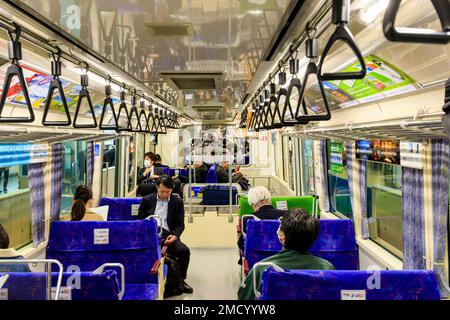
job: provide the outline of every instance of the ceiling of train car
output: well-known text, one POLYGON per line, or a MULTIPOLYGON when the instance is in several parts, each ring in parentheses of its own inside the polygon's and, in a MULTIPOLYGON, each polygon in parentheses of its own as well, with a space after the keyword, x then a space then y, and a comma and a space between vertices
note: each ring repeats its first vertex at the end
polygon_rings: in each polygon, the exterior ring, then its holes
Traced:
POLYGON ((27 5, 124 69, 166 96, 177 97, 177 106, 194 119, 231 121, 262 56, 266 50, 291 0, 109 0, 64 1, 56 0, 21 0, 27 5), (160 72, 175 71, 193 71, 206 73, 201 81, 196 77, 181 75, 175 80, 171 77, 161 78, 160 72), (213 71, 221 74, 223 82, 213 82, 207 73, 213 71), (171 81, 184 90, 177 90, 166 84, 171 81))

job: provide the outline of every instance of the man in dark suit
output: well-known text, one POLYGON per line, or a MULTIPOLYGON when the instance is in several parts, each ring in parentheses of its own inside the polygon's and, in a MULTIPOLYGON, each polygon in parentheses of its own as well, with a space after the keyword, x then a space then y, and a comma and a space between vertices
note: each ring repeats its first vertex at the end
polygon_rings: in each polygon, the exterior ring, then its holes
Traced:
MULTIPOLYGON (((168 247, 167 252, 172 255, 177 257, 180 268, 182 278, 186 279, 190 256, 190 250, 185 244, 181 242, 180 237, 183 232, 185 227, 184 220, 184 204, 182 199, 172 194, 174 187, 174 182, 172 178, 166 175, 161 175, 157 181, 157 192, 143 197, 138 212, 138 219, 144 219, 150 215, 157 215, 161 217, 161 222, 163 230, 162 235, 162 239, 164 239, 164 244, 168 247)), ((183 292, 188 293, 192 293, 193 289, 183 280, 183 292)))

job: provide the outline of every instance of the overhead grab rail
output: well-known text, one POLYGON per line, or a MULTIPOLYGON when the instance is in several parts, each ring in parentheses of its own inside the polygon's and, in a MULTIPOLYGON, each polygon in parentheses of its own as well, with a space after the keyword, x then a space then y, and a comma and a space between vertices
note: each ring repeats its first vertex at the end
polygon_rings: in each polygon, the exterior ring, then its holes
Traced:
POLYGON ((322 81, 315 60, 318 55, 318 40, 313 36, 311 39, 308 35, 308 39, 306 41, 306 57, 310 59, 305 72, 302 89, 301 88, 298 100, 303 106, 304 115, 301 115, 299 111, 301 109, 297 107, 296 116, 296 120, 301 123, 307 123, 310 121, 325 121, 331 119, 331 114, 322 81), (326 113, 322 114, 308 115, 307 113, 305 97, 306 86, 308 82, 308 78, 313 75, 315 75, 319 86, 325 108, 326 113))
POLYGON ((450 2, 447 0, 431 0, 440 21, 442 31, 437 31, 429 29, 417 28, 395 27, 395 22, 401 2, 401 0, 391 0, 385 12, 383 23, 383 31, 386 38, 391 41, 400 42, 431 43, 429 44, 448 44, 450 40, 450 2))
POLYGON ((21 28, 15 24, 15 31, 8 30, 10 41, 8 41, 8 55, 11 64, 8 66, 5 77, 2 94, 0 101, 0 123, 27 123, 35 121, 35 117, 29 95, 22 68, 19 63, 22 58, 22 49, 20 40, 21 34, 21 28), (6 117, 2 116, 3 111, 5 106, 12 79, 17 75, 29 113, 29 117, 6 117))
POLYGON ((88 72, 89 66, 85 63, 85 67, 81 68, 82 72, 80 76, 80 83, 82 87, 79 94, 74 118, 73 127, 76 128, 97 128, 97 121, 94 110, 89 91, 87 87, 88 87, 89 80, 87 72, 88 72), (77 122, 81 107, 82 101, 85 97, 89 108, 89 112, 92 117, 93 123, 90 124, 86 123, 81 124, 77 122))
POLYGON ((129 115, 128 109, 126 103, 125 91, 124 84, 120 92, 120 98, 121 102, 119 106, 119 109, 117 114, 117 118, 118 132, 120 132, 124 131, 128 132, 132 131, 130 113, 129 115), (126 124, 124 127, 120 126, 120 119, 123 111, 124 115, 125 113, 126 120, 126 124))
POLYGON ((116 132, 120 132, 119 131, 118 119, 115 112, 114 107, 113 101, 111 95, 111 86, 110 82, 111 78, 109 76, 109 82, 105 87, 105 97, 104 101, 101 115, 99 128, 102 130, 116 130, 116 132), (103 123, 107 114, 108 105, 112 113, 112 119, 115 123, 112 125, 104 125, 103 123))
POLYGON ((332 5, 332 23, 338 26, 328 41, 322 53, 318 69, 318 73, 322 80, 336 80, 359 79, 363 79, 366 74, 366 67, 364 59, 361 52, 357 46, 354 38, 351 32, 347 26, 349 20, 350 10, 350 0, 333 0, 332 5), (326 57, 333 44, 339 40, 344 41, 352 50, 358 59, 360 66, 360 71, 356 72, 323 73, 322 68, 326 57))
POLYGON ((61 52, 59 46, 57 54, 52 52, 53 61, 51 63, 51 71, 53 78, 50 83, 43 114, 42 123, 43 126, 70 126, 72 123, 70 114, 62 83, 59 77, 60 77, 62 73, 61 52), (58 90, 59 96, 65 113, 66 119, 65 121, 48 121, 47 118, 55 90, 58 90))

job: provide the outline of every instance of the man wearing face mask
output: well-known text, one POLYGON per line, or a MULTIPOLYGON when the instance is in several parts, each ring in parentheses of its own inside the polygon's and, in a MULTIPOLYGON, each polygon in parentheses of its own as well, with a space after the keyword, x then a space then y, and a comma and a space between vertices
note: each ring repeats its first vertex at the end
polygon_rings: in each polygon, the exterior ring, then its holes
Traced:
POLYGON ((144 167, 140 169, 138 174, 137 183, 138 185, 143 183, 143 182, 151 177, 152 169, 153 166, 151 165, 153 164, 151 159, 153 155, 155 154, 151 152, 147 152, 144 156, 144 167))
MULTIPOLYGON (((308 251, 315 241, 320 232, 320 225, 318 220, 308 214, 304 209, 298 208, 288 212, 283 217, 279 228, 277 232, 278 237, 283 246, 283 248, 281 252, 260 261, 273 263, 284 269, 291 270, 334 270, 335 268, 329 261, 309 254, 308 251)), ((253 273, 256 272, 256 282, 259 292, 261 289, 261 283, 262 275, 267 266, 261 266, 256 269, 252 268, 244 282, 238 290, 238 300, 251 300, 255 299, 253 284, 253 273)))

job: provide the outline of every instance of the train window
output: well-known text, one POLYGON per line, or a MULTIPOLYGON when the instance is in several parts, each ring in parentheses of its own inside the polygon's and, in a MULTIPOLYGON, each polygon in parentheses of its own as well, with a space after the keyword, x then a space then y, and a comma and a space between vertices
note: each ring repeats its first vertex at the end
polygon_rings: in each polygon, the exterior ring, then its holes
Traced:
POLYGON ((140 135, 136 138, 138 138, 138 142, 136 150, 137 164, 137 171, 139 171, 144 165, 144 154, 145 146, 144 135, 140 135))
POLYGON ((302 139, 301 142, 302 155, 301 159, 302 171, 302 185, 303 195, 309 195, 315 193, 314 174, 314 169, 313 146, 313 140, 309 139, 302 139))
POLYGON ((117 154, 118 140, 109 140, 104 142, 103 158, 102 181, 102 196, 107 197, 115 197, 115 188, 117 179, 116 160, 117 154))
POLYGON ((86 183, 86 158, 87 142, 83 141, 68 141, 62 143, 63 147, 63 165, 62 186, 61 209, 61 215, 70 213, 74 193, 77 186, 86 183))
POLYGON ((367 206, 369 225, 369 232, 370 238, 397 256, 402 257, 403 246, 402 229, 402 201, 401 178, 401 166, 386 163, 367 161, 367 206))
POLYGON ((330 202, 330 210, 335 213, 341 214, 352 219, 353 215, 350 198, 346 160, 345 147, 343 141, 337 140, 329 140, 327 145, 328 147, 328 175, 330 202))
POLYGON ((10 239, 10 247, 17 249, 31 242, 31 215, 30 194, 28 186, 28 179, 27 164, 21 165, 4 166, 0 167, 0 224, 4 227, 8 234, 10 239))

